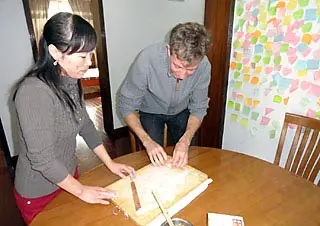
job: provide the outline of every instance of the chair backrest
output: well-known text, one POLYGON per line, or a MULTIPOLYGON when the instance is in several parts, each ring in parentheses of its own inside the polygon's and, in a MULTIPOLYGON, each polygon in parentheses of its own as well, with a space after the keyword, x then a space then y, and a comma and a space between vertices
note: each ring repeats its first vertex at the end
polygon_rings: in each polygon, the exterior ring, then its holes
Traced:
MULTIPOLYGON (((139 151, 144 149, 144 147, 139 139, 133 131, 129 128, 129 132, 130 146, 131 152, 134 152, 139 151)), ((167 139, 168 141, 167 134, 167 126, 165 123, 164 132, 164 136, 163 147, 167 147, 167 139)))
MULTIPOLYGON (((320 124, 320 120, 315 119, 304 116, 288 113, 286 113, 284 122, 275 158, 274 163, 275 164, 279 165, 284 145, 286 138, 288 128, 290 124, 298 126, 297 127, 291 146, 284 168, 314 183, 320 169, 320 162, 319 157, 320 149, 319 138, 320 124)), ((320 179, 317 184, 320 185, 320 179)))

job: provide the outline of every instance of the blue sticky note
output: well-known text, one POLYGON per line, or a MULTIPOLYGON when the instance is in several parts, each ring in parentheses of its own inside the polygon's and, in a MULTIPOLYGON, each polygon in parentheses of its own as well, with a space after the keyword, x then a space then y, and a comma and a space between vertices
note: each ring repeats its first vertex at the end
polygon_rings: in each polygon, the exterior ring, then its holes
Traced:
POLYGON ((308 9, 305 11, 305 15, 304 20, 307 21, 313 21, 317 20, 317 9, 308 9))
POLYGON ((307 62, 303 60, 298 60, 296 64, 295 65, 295 69, 299 70, 303 70, 307 69, 307 62))
POLYGON ((257 44, 256 46, 255 44, 254 54, 256 55, 262 53, 263 53, 263 51, 264 49, 262 44, 257 44))
POLYGON ((281 34, 279 35, 274 37, 274 42, 279 42, 283 41, 283 34, 281 34))
POLYGON ((273 85, 279 85, 280 81, 280 75, 278 71, 277 73, 276 73, 272 75, 273 79, 273 81, 271 81, 275 84, 273 85))
POLYGON ((314 70, 319 69, 319 61, 317 60, 308 60, 307 63, 307 68, 310 70, 314 70))
POLYGON ((255 8, 252 12, 252 16, 255 17, 257 17, 259 14, 259 8, 255 8))
POLYGON ((307 50, 308 47, 309 46, 304 43, 300 43, 297 47, 298 51, 301 52, 305 52, 303 51, 307 50))
POLYGON ((281 88, 286 90, 287 89, 290 87, 292 79, 280 76, 280 78, 278 86, 281 90, 281 88))

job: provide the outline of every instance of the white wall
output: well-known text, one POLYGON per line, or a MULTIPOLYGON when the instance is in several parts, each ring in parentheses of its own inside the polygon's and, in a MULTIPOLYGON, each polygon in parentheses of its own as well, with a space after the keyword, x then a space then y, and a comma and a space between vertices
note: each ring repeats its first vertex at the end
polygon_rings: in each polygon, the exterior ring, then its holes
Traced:
POLYGON ((18 153, 16 148, 14 148, 16 143, 16 128, 11 126, 13 122, 11 115, 8 101, 10 88, 14 82, 24 74, 33 61, 32 51, 22 2, 21 0, 0 0, 0 25, 1 29, 0 42, 0 66, 1 70, 0 95, 0 115, 9 147, 11 156, 17 155, 18 153))
POLYGON ((190 21, 194 22, 203 23, 204 19, 205 0, 187 0, 180 2, 164 0, 103 0, 104 15, 105 23, 109 70, 113 112, 114 126, 114 130, 124 125, 118 112, 116 96, 120 86, 124 79, 129 68, 135 57, 142 48, 154 43, 163 41, 165 36, 173 26, 174 27, 177 23, 190 21))

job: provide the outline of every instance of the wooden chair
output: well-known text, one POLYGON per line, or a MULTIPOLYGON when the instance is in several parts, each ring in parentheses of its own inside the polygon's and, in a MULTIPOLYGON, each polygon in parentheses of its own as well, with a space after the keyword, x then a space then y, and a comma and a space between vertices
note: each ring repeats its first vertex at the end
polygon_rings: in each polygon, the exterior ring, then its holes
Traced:
MULTIPOLYGON (((130 146, 131 151, 134 152, 139 151, 144 149, 144 147, 139 139, 133 131, 129 128, 129 132, 130 146)), ((163 147, 167 147, 167 126, 165 123, 164 132, 164 138, 163 147)))
MULTIPOLYGON (((286 113, 284 123, 281 134, 275 158, 274 163, 275 164, 279 165, 284 145, 289 124, 297 125, 297 127, 291 146, 284 168, 316 184, 315 180, 320 170, 320 159, 319 161, 320 147, 319 140, 320 120, 315 119, 304 116, 288 113, 286 113)), ((316 185, 320 186, 320 179, 316 185)))

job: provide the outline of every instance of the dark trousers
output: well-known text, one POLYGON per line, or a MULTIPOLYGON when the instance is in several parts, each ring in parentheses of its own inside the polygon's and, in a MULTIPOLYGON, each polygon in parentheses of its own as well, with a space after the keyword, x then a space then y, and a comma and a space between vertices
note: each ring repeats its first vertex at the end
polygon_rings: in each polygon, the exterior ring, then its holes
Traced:
POLYGON ((167 124, 169 135, 173 144, 176 144, 185 132, 188 120, 190 114, 188 109, 185 110, 175 115, 152 114, 139 111, 140 119, 141 123, 144 129, 153 140, 159 144, 163 146, 164 134, 164 125, 167 124))

